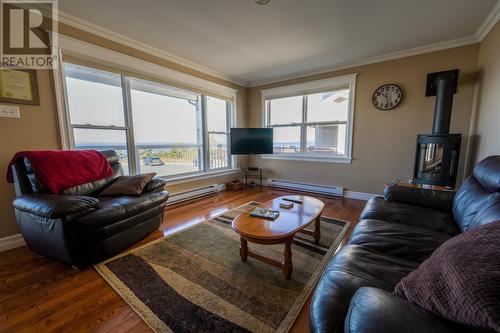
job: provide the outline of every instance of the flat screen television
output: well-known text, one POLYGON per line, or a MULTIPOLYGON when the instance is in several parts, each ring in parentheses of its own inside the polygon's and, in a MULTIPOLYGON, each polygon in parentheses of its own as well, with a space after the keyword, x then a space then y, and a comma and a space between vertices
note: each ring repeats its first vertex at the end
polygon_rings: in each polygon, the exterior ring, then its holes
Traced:
POLYGON ((273 154, 273 128, 231 128, 230 132, 231 150, 231 154, 236 155, 263 154, 273 154))

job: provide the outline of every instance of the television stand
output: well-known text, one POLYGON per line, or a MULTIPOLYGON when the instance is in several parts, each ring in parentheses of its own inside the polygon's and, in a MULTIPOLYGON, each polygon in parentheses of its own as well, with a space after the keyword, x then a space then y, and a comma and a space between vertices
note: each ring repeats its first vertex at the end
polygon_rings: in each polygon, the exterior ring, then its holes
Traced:
POLYGON ((252 176, 257 174, 259 175, 260 185, 262 188, 262 177, 263 169, 259 167, 248 167, 244 169, 245 179, 245 185, 249 186, 253 186, 256 184, 250 183, 248 181, 249 176, 252 176))

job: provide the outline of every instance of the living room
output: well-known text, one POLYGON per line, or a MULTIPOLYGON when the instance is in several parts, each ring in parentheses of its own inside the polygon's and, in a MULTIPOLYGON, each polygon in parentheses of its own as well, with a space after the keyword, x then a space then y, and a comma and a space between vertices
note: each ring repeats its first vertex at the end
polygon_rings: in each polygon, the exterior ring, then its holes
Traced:
POLYGON ((500 332, 500 268, 499 264, 500 216, 500 2, 496 0, 354 1, 242 0, 144 2, 52 0, 38 2, 2 0, 0 95, 0 168, 5 176, 0 181, 0 332, 403 332, 500 332))

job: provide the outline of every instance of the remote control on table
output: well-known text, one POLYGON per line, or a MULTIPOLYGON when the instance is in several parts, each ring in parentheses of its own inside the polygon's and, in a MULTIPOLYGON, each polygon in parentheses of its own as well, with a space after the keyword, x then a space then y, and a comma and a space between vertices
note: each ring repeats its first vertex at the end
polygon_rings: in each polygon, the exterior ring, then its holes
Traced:
POLYGON ((281 200, 288 201, 301 204, 303 203, 303 200, 295 199, 288 198, 284 198, 281 200))

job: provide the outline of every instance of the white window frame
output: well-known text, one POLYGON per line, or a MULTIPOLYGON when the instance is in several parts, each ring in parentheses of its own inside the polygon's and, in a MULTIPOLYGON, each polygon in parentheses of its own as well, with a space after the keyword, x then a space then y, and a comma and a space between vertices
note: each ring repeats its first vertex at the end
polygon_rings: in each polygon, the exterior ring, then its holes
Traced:
MULTIPOLYGON (((177 86, 183 89, 198 92, 205 96, 219 96, 227 99, 231 106, 228 121, 229 128, 234 126, 237 122, 237 90, 226 86, 180 72, 152 63, 63 35, 59 35, 59 41, 57 65, 53 71, 56 94, 56 99, 61 139, 63 149, 74 149, 73 128, 70 117, 65 81, 63 54, 95 63, 122 69, 126 72, 135 73, 140 76, 148 78, 152 81, 170 82, 166 85, 177 86), (183 87, 191 87, 187 89, 183 87)), ((201 171, 190 173, 167 176, 162 176, 169 183, 180 183, 187 181, 234 173, 239 171, 237 158, 230 154, 230 148, 228 144, 229 164, 227 168, 211 169, 205 165, 201 171)), ((126 119, 127 144, 134 143, 133 136, 133 127, 131 123, 131 116, 130 101, 126 99, 124 104, 126 119)), ((132 175, 137 172, 136 165, 135 148, 133 145, 128 147, 130 171, 132 175)), ((134 75, 122 75, 122 88, 125 92, 129 85, 128 78, 134 75)), ((209 163, 208 159, 202 163, 209 163)), ((209 144, 204 142, 204 147, 209 144)))
MULTIPOLYGON (((274 127, 269 125, 270 117, 267 111, 266 102, 271 99, 298 96, 304 96, 308 94, 332 91, 348 87, 349 88, 347 125, 346 136, 346 153, 343 155, 326 155, 298 153, 275 153, 271 155, 261 155, 262 158, 268 159, 296 160, 322 162, 345 163, 351 163, 352 158, 353 129, 355 106, 356 81, 357 73, 347 75, 339 76, 327 79, 313 81, 297 84, 267 89, 261 91, 261 121, 262 127, 274 127)), ((301 126, 307 126, 307 123, 302 122, 301 126)), ((301 132, 301 140, 305 134, 301 132)))

